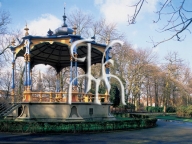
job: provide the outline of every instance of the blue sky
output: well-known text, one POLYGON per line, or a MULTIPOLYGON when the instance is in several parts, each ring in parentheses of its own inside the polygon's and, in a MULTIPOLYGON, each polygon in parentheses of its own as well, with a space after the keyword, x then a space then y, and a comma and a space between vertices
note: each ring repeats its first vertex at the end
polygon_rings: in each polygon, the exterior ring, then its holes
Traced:
MULTIPOLYGON (((106 19, 109 23, 112 22, 117 23, 118 30, 126 35, 126 39, 136 48, 138 47, 151 49, 154 51, 153 52, 158 54, 159 58, 159 63, 163 63, 164 58, 168 52, 178 52, 180 58, 184 60, 189 63, 192 69, 192 34, 185 32, 187 33, 182 34, 187 36, 184 41, 180 42, 173 40, 169 41, 158 46, 152 49, 153 45, 148 42, 152 36, 155 41, 160 41, 167 38, 172 34, 168 33, 159 33, 155 30, 162 27, 163 22, 156 24, 153 23, 156 17, 154 11, 156 11, 158 7, 159 0, 150 0, 147 5, 143 8, 139 16, 135 25, 128 26, 127 21, 127 15, 132 13, 134 11, 129 6, 137 0, 73 0, 0 0, 0 8, 9 12, 12 20, 9 26, 10 29, 23 29, 27 21, 29 29, 29 34, 41 35, 45 35, 49 28, 53 30, 60 26, 62 22, 63 11, 64 3, 66 3, 66 14, 72 12, 76 7, 84 11, 93 15, 97 19, 102 17, 106 19)), ((192 1, 189 1, 189 6, 192 5, 192 1)))

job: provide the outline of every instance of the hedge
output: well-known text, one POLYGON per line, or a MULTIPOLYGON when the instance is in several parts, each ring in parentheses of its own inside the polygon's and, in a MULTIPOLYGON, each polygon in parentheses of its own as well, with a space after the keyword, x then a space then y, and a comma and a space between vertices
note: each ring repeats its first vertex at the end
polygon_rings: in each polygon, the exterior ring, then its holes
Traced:
POLYGON ((146 106, 146 110, 149 112, 163 112, 163 107, 158 107, 148 106, 147 108, 146 106))
POLYGON ((48 132, 54 133, 58 133, 62 132, 67 133, 72 133, 91 132, 111 131, 116 130, 125 130, 143 128, 147 128, 156 126, 156 123, 157 119, 153 118, 150 118, 146 119, 141 119, 125 120, 105 121, 100 121, 80 122, 24 122, 9 120, 1 120, 0 123, 0 132, 5 132, 34 133, 50 133, 48 132))

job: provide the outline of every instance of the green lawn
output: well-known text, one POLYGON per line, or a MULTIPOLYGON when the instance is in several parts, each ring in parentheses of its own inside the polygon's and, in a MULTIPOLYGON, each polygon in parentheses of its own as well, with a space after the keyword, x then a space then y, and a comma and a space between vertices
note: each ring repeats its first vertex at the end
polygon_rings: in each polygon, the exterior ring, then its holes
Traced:
POLYGON ((133 120, 133 118, 125 117, 116 117, 117 120, 133 120))
POLYGON ((181 118, 176 116, 176 114, 170 114, 172 115, 167 114, 165 115, 157 115, 153 117, 156 117, 158 119, 170 120, 174 120, 186 122, 192 122, 192 118, 181 118))
MULTIPOLYGON (((141 114, 143 115, 150 116, 148 117, 154 118, 168 120, 182 121, 185 122, 192 122, 192 118, 181 118, 176 116, 176 113, 165 113, 167 114, 159 113, 147 113, 145 114, 141 114)), ((120 115, 116 116, 117 120, 127 120, 132 119, 134 118, 130 118, 124 115, 120 115)))

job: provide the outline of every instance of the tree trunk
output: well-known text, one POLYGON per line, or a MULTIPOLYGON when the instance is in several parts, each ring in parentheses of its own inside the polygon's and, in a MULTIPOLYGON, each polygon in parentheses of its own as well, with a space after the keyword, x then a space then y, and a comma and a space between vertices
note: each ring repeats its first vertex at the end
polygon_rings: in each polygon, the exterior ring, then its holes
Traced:
POLYGON ((21 74, 20 72, 19 82, 18 91, 18 95, 20 102, 22 99, 22 90, 23 82, 23 78, 25 70, 24 66, 21 74))
POLYGON ((155 107, 158 107, 158 84, 155 80, 155 107))
POLYGON ((164 114, 165 112, 166 114, 167 104, 164 104, 163 110, 164 114))
POLYGON ((138 111, 138 103, 136 99, 135 102, 135 111, 138 111))
POLYGON ((148 110, 148 101, 149 89, 148 90, 149 85, 147 85, 147 112, 148 110))
POLYGON ((167 94, 166 92, 164 96, 163 107, 163 112, 166 113, 167 105, 167 94))
POLYGON ((150 106, 152 106, 152 98, 150 85, 149 86, 150 99, 150 106))

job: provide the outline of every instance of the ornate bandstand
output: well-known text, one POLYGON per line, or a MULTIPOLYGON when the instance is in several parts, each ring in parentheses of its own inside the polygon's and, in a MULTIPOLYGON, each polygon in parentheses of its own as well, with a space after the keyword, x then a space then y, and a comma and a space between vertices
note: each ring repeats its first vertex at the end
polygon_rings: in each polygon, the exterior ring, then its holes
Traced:
MULTIPOLYGON (((79 92, 77 87, 78 79, 73 80, 74 78, 73 72, 77 78, 77 71, 77 67, 82 68, 86 73, 88 69, 87 62, 88 64, 88 59, 82 62, 78 62, 74 57, 78 58, 82 58, 87 56, 87 52, 88 46, 86 41, 82 43, 73 50, 73 58, 70 51, 71 45, 76 41, 80 40, 84 40, 81 36, 76 34, 76 28, 74 25, 73 29, 69 28, 66 23, 65 9, 64 8, 63 24, 61 27, 57 28, 54 32, 49 29, 46 36, 33 36, 28 33, 29 28, 25 27, 25 37, 23 37, 23 41, 16 47, 14 41, 12 43, 11 47, 10 47, 13 54, 12 69, 13 76, 12 83, 12 90, 11 94, 12 98, 12 103, 18 103, 15 100, 15 80, 14 76, 15 72, 15 60, 19 57, 24 57, 25 62, 24 81, 24 85, 23 100, 19 102, 21 107, 20 113, 17 107, 13 112, 8 115, 12 116, 17 117, 16 120, 31 120, 40 119, 45 120, 64 121, 105 120, 112 120, 116 119, 110 114, 110 104, 109 97, 108 93, 98 95, 98 99, 102 104, 94 104, 95 95, 91 93, 79 92), (52 66, 56 70, 57 74, 56 87, 56 91, 47 92, 45 91, 33 91, 32 86, 32 70, 34 66, 39 64, 43 64, 52 66), (70 81, 73 81, 73 84, 71 103, 68 103, 68 92, 60 90, 60 83, 59 74, 61 70, 66 67, 70 67, 70 81)), ((97 43, 94 40, 88 43, 91 44, 91 65, 94 64, 101 63, 101 60, 105 51, 106 45, 97 43)), ((105 60, 110 59, 109 52, 108 50, 104 55, 105 56, 105 60)), ((107 73, 109 73, 109 68, 105 67, 107 73)))

